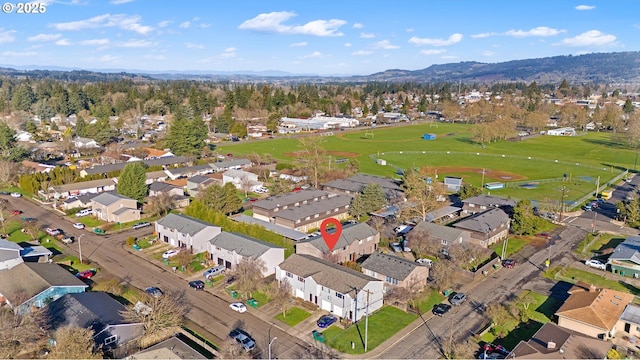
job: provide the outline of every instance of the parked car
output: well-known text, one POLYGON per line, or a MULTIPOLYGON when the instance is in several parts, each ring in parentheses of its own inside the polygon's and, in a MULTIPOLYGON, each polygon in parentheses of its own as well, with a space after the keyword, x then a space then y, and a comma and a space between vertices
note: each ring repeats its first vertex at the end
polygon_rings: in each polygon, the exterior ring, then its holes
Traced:
POLYGON ((255 340, 246 332, 240 329, 234 329, 229 333, 229 337, 236 340, 240 344, 244 350, 248 352, 254 349, 256 346, 255 340))
POLYGON ((401 252, 403 251, 403 247, 399 243, 395 242, 397 243, 391 243, 390 245, 391 249, 395 252, 401 252))
POLYGON ((438 316, 442 316, 451 310, 452 306, 448 304, 444 303, 440 303, 435 305, 434 304, 433 311, 432 309, 433 314, 438 316))
POLYGON ((606 270, 606 264, 596 259, 590 259, 585 261, 585 265, 590 266, 588 267, 596 268, 602 270, 606 270))
POLYGON ((457 306, 461 305, 465 300, 466 302, 466 294, 462 293, 454 292, 449 297, 449 301, 451 305, 457 306))
POLYGON ((46 228, 45 231, 48 235, 52 236, 56 236, 61 234, 61 231, 59 229, 53 228, 46 228))
POLYGON ((203 275, 205 277, 203 278, 209 279, 224 273, 226 269, 225 266, 221 265, 214 267, 205 271, 203 275))
POLYGON ((137 229, 149 226, 151 226, 151 223, 147 222, 138 222, 132 226, 132 229, 137 229))
POLYGON ((415 262, 422 265, 431 266, 433 263, 434 262, 430 259, 422 258, 418 259, 416 259, 415 262))
POLYGON ((17 198, 21 197, 22 195, 20 193, 16 192, 12 192, 11 195, 12 197, 17 198))
POLYGON ((74 241, 73 237, 67 236, 66 236, 61 239, 61 240, 64 244, 69 245, 73 243, 74 241))
POLYGON ((88 270, 82 271, 77 273, 76 276, 77 277, 81 279, 91 279, 96 273, 95 269, 90 269, 88 270))
POLYGON ((0 195, 10 195, 10 192, 6 191, 0 191, 0 195))
POLYGON ((332 315, 325 315, 316 321, 318 327, 322 328, 326 328, 330 326, 337 321, 337 317, 336 317, 332 315))
POLYGON ((37 221, 37 219, 32 217, 22 217, 22 220, 28 222, 28 223, 32 223, 37 221))
POLYGON ((168 259, 173 257, 179 254, 180 252, 180 250, 176 249, 166 250, 162 255, 163 260, 164 259, 168 259))
POLYGON ((15 210, 11 213, 14 215, 18 215, 22 214, 22 211, 20 210, 15 210))
POLYGON ((203 290, 205 285, 203 281, 199 280, 193 280, 195 281, 190 281, 188 284, 190 287, 196 290, 203 290))
POLYGON ((513 259, 506 259, 502 261, 502 266, 506 268, 513 268, 517 263, 517 261, 513 259))
POLYGON ((402 234, 407 233, 413 229, 413 226, 409 225, 401 225, 393 229, 397 236, 398 235, 402 234))
POLYGON ((234 302, 229 305, 230 308, 235 311, 241 313, 243 313, 247 311, 247 308, 245 304, 241 302, 234 302))
POLYGON ((153 297, 157 298, 162 296, 163 294, 162 290, 160 288, 156 287, 148 287, 145 289, 145 293, 146 293, 153 297))
POLYGON ((82 223, 74 223, 73 226, 74 228, 79 229, 84 229, 85 227, 86 226, 82 223))
POLYGON ((542 237, 548 240, 551 239, 551 235, 549 233, 544 232, 536 234, 537 237, 542 237))
POLYGON ((87 216, 92 214, 92 209, 82 209, 84 210, 80 210, 77 214, 76 212, 76 217, 80 217, 87 216))
POLYGON ((495 345, 491 343, 486 343, 483 347, 482 349, 488 353, 497 353, 503 355, 501 356, 506 356, 511 352, 504 347, 505 346, 499 345, 495 345))
POLYGON ((582 207, 583 210, 588 212, 593 210, 592 206, 590 205, 592 204, 588 204, 582 207))

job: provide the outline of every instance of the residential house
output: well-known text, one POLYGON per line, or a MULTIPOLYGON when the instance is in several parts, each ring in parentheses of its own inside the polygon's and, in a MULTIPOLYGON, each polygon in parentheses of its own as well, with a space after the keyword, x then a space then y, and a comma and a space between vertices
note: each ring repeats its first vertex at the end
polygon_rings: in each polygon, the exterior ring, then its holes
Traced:
POLYGON ((463 200, 463 212, 466 214, 474 214, 483 212, 489 209, 497 208, 501 209, 508 214, 513 214, 513 209, 517 203, 516 201, 512 199, 488 195, 480 195, 472 197, 463 200))
POLYGON ((582 283, 577 283, 568 291, 570 295, 556 313, 558 320, 558 325, 589 336, 602 339, 607 339, 615 336, 616 325, 627 305, 633 301, 634 295, 627 293, 608 289, 596 288, 595 286, 582 283))
POLYGON ((145 148, 145 151, 146 149, 148 155, 143 159, 148 160, 163 158, 176 156, 168 149, 162 150, 150 148, 145 148))
POLYGON ((138 352, 126 358, 128 360, 152 360, 156 359, 175 360, 206 359, 208 358, 203 355, 191 346, 182 340, 181 341, 182 334, 178 334, 138 352))
POLYGON ((336 195, 319 200, 289 207, 284 207, 273 216, 273 222, 278 225, 304 232, 319 228, 324 220, 328 218, 334 218, 338 220, 346 219, 349 216, 348 211, 352 198, 347 195, 336 195))
POLYGON ((202 175, 211 173, 213 171, 212 167, 208 164, 198 165, 193 166, 176 168, 172 168, 164 170, 168 177, 173 180, 180 178, 188 178, 197 175, 202 175))
POLYGON ((527 341, 521 340, 506 358, 523 359, 606 359, 609 351, 614 345, 610 342, 585 336, 579 333, 557 325, 551 322, 547 322, 527 341))
POLYGON ((20 130, 16 132, 14 136, 15 140, 19 142, 31 142, 33 137, 31 133, 28 132, 23 130, 20 130))
POLYGON ((508 237, 510 226, 510 218, 504 211, 498 208, 495 208, 484 212, 476 214, 452 224, 454 228, 465 230, 470 232, 470 242, 480 246, 487 247, 508 237))
POLYGON ((66 198, 74 196, 92 193, 100 193, 115 190, 116 183, 113 179, 109 178, 107 179, 102 179, 72 183, 68 184, 52 186, 49 189, 49 194, 56 199, 66 198))
POLYGON ((247 136, 253 138, 260 138, 267 133, 267 127, 264 125, 247 125, 247 136))
POLYGON ((360 265, 364 274, 385 282, 385 289, 396 286, 412 291, 420 291, 427 285, 427 281, 429 274, 429 267, 417 263, 398 256, 374 252, 360 265))
POLYGON ((365 223, 359 223, 357 224, 344 226, 333 251, 330 252, 322 236, 319 235, 309 239, 298 241, 295 246, 296 253, 309 255, 338 263, 343 263, 347 261, 355 261, 363 255, 375 252, 380 239, 380 233, 365 223))
POLYGON ((638 339, 640 336, 640 306, 633 304, 628 304, 620 317, 617 322, 615 328, 615 332, 616 336, 619 336, 638 339))
POLYGON ((68 293, 77 293, 84 292, 88 286, 68 271, 57 264, 53 263, 44 263, 24 262, 6 270, 0 271, 0 304, 7 304, 20 314, 28 311, 33 307, 40 308, 68 293))
POLYGON ((239 170, 253 166, 252 165, 251 160, 239 158, 233 158, 235 159, 224 160, 209 164, 215 172, 223 172, 229 170, 239 170))
POLYGON ((188 206, 190 202, 189 197, 185 195, 183 189, 175 185, 164 182, 154 182, 149 185, 149 193, 148 197, 151 198, 158 196, 168 196, 172 198, 174 203, 175 207, 182 208, 188 206))
POLYGON ((258 181, 258 175, 246 171, 240 170, 236 170, 232 169, 224 172, 222 180, 223 185, 228 183, 232 183, 237 189, 245 191, 250 191, 252 192, 263 186, 262 182, 258 181))
POLYGON ((153 172, 148 172, 144 175, 146 175, 145 182, 148 186, 149 185, 154 182, 164 182, 168 177, 164 171, 151 171, 153 172))
MULTIPOLYGON (((146 165, 150 167, 159 166, 166 168, 186 164, 192 161, 189 157, 179 156, 173 156, 171 157, 164 157, 155 159, 145 160, 142 162, 146 165)), ((80 171, 80 176, 84 177, 88 175, 95 175, 97 174, 106 175, 113 172, 120 171, 126 166, 127 162, 119 162, 121 163, 110 164, 95 166, 91 168, 84 169, 80 171)))
POLYGON ((25 160, 24 159, 21 163, 22 167, 26 169, 31 169, 33 173, 34 172, 41 173, 47 173, 51 171, 56 166, 25 160))
POLYGON ((427 213, 424 220, 428 222, 445 222, 450 221, 456 218, 460 215, 462 209, 461 208, 449 205, 439 208, 427 213))
POLYGON ((106 293, 102 292, 86 292, 81 293, 67 294, 52 302, 47 309, 47 314, 49 318, 49 324, 52 331, 68 326, 79 327, 92 330, 95 344, 101 346, 103 350, 116 348, 136 340, 144 334, 144 323, 135 323, 125 320, 123 312, 127 311, 126 307, 106 293))
POLYGON ((217 226, 192 217, 181 214, 175 214, 171 213, 155 222, 155 231, 158 235, 158 239, 175 247, 184 248, 193 253, 200 253, 209 250, 209 240, 221 233, 221 228, 217 226))
POLYGON ((292 192, 280 195, 272 196, 253 203, 253 217, 268 222, 275 223, 275 216, 278 212, 293 206, 298 206, 312 202, 316 202, 327 198, 333 194, 326 191, 312 189, 295 192, 292 192))
POLYGON ((89 138, 78 137, 75 137, 73 140, 74 147, 79 148, 97 148, 101 146, 94 140, 89 138))
POLYGON ((380 186, 385 194, 385 198, 390 202, 395 202, 403 197, 403 192, 397 181, 389 178, 364 174, 358 174, 348 178, 335 180, 322 184, 323 190, 347 194, 354 196, 364 190, 364 188, 370 184, 376 184, 380 186))
POLYGON ((127 197, 114 192, 105 192, 91 199, 92 215, 103 221, 122 223, 140 220, 140 211, 137 206, 137 200, 127 197))
POLYGON ((427 238, 440 245, 444 250, 451 245, 457 244, 461 244, 466 242, 470 242, 471 236, 471 232, 466 230, 437 224, 425 221, 421 221, 413 229, 409 238, 410 240, 414 237, 427 238))
MULTIPOLYGON (((20 254, 22 247, 16 243, 0 237, 0 271, 10 269, 24 262, 20 254)), ((0 288, 0 293, 2 290, 0 288)))
POLYGON ((61 204, 60 207, 63 210, 68 210, 78 208, 85 208, 91 206, 91 199, 100 194, 96 193, 88 193, 82 195, 74 196, 66 198, 61 204))
POLYGON ((308 177, 298 170, 286 169, 282 169, 280 172, 278 177, 281 179, 289 181, 296 183, 299 183, 307 180, 308 177))
POLYGON ((209 249, 210 259, 219 265, 223 265, 228 269, 234 269, 238 264, 244 260, 261 263, 264 266, 262 270, 262 275, 266 277, 274 273, 277 265, 284 261, 284 248, 280 247, 274 245, 240 233, 220 232, 209 241, 209 249))
POLYGON ((291 287, 293 296, 308 301, 337 316, 352 321, 358 321, 368 313, 372 313, 383 306, 384 282, 356 271, 309 255, 294 254, 276 267, 275 277, 280 282, 287 281, 291 287))
POLYGON ((249 216, 245 214, 240 213, 232 216, 231 215, 231 219, 237 222, 240 222, 248 224, 252 224, 261 226, 270 231, 283 236, 291 240, 295 241, 299 241, 308 238, 309 234, 307 233, 291 229, 249 216))
POLYGON ((459 192, 463 184, 462 179, 461 177, 446 176, 443 181, 447 191, 454 192, 459 192))
POLYGON ((201 191, 205 190, 210 186, 215 184, 222 185, 222 178, 221 173, 214 173, 216 174, 198 175, 194 176, 187 179, 186 185, 186 189, 189 195, 193 197, 197 197, 201 191))
POLYGON ((640 236, 631 236, 616 246, 613 252, 608 259, 607 262, 612 272, 624 276, 636 278, 640 276, 640 236))

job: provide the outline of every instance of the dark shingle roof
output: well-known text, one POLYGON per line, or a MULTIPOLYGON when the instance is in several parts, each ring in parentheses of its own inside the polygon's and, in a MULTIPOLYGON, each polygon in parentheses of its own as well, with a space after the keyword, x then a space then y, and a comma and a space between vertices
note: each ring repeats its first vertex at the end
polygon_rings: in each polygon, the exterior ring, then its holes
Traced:
POLYGON ((471 197, 464 200, 463 199, 463 203, 466 203, 480 205, 496 207, 500 207, 505 206, 515 207, 517 203, 515 200, 506 198, 488 195, 479 195, 477 196, 471 197))
POLYGON ((609 257, 609 261, 613 260, 624 261, 630 261, 636 264, 640 264, 640 236, 631 236, 621 243, 617 245, 613 252, 609 257))
POLYGON ((110 186, 115 184, 115 181, 110 178, 108 179, 100 179, 73 183, 61 185, 53 186, 53 189, 59 192, 63 192, 77 190, 94 188, 99 187, 110 186))
POLYGON ((121 311, 126 311, 125 307, 106 293, 102 292, 87 292, 81 293, 66 294, 50 304, 47 311, 50 317, 50 326, 55 329, 65 326, 76 326, 84 328, 91 328, 97 333, 109 325, 125 324, 128 323, 121 314, 121 311))
MULTIPOLYGON (((340 236, 334 248, 338 249, 349 245, 356 241, 365 239, 371 236, 375 236, 378 232, 367 224, 365 223, 359 223, 357 224, 344 226, 340 236)), ((306 240, 299 241, 298 243, 302 243, 309 242, 324 253, 330 252, 322 236, 317 236, 306 240)), ((332 230, 327 232, 332 233, 332 230)))
MULTIPOLYGON (((182 156, 175 156, 171 157, 166 157, 154 159, 146 160, 142 161, 149 166, 166 165, 171 165, 185 163, 189 162, 191 160, 189 158, 182 156)), ((97 174, 103 174, 117 170, 121 170, 125 167, 127 163, 123 162, 124 163, 110 164, 97 166, 88 169, 84 169, 85 172, 90 175, 97 174)))
POLYGON ((8 300, 16 305, 15 302, 21 300, 29 299, 51 287, 58 286, 77 286, 86 287, 88 286, 68 271, 56 264, 52 263, 40 263, 26 262, 18 265, 10 269, 0 271, 0 291, 8 300))
POLYGON ((214 169, 219 170, 223 170, 232 167, 240 166, 251 165, 251 161, 247 159, 231 159, 233 160, 219 161, 221 162, 211 163, 211 167, 214 169))
POLYGON ((337 179, 323 184, 323 187, 328 187, 355 193, 363 191, 366 186, 373 183, 381 186, 386 197, 390 199, 399 196, 402 192, 402 190, 395 180, 383 177, 364 174, 358 174, 345 179, 337 179))
POLYGON ((415 269, 419 265, 414 262, 405 259, 394 255, 390 255, 374 252, 362 264, 362 269, 367 269, 375 272, 401 281, 407 278, 415 269))
POLYGON ((104 192, 92 198, 92 201, 105 206, 108 206, 121 200, 134 200, 126 196, 113 192, 104 192))
POLYGON ((496 208, 471 216, 452 225, 455 227, 486 234, 491 233, 492 231, 509 222, 510 220, 509 216, 501 209, 496 208))
POLYGON ((304 219, 308 216, 310 217, 319 214, 321 218, 331 216, 335 208, 341 208, 351 203, 352 198, 346 195, 338 195, 316 201, 312 201, 302 205, 290 207, 284 210, 278 212, 273 216, 294 221, 304 219), (325 213, 330 210, 330 215, 325 213))
POLYGON ((413 234, 419 234, 424 233, 429 236, 435 239, 445 240, 449 243, 454 243, 460 238, 461 234, 464 230, 442 225, 424 221, 422 221, 415 226, 413 230, 413 234))
POLYGON ((330 193, 322 190, 308 189, 310 190, 303 190, 296 192, 292 192, 275 196, 271 196, 265 199, 253 203, 254 208, 261 208, 269 210, 275 209, 276 207, 289 206, 299 202, 300 203, 307 201, 311 201, 315 198, 326 197, 330 195, 330 193))
POLYGON ((149 189, 150 191, 159 192, 167 192, 178 187, 174 185, 164 182, 156 182, 158 181, 154 182, 149 185, 149 189))
POLYGON ((156 223, 168 228, 174 229, 180 233, 184 233, 188 234, 192 236, 196 234, 204 229, 208 227, 213 227, 217 226, 206 222, 186 215, 180 214, 175 214, 171 213, 163 218, 156 221, 156 223))
POLYGON ((226 250, 233 251, 244 257, 256 258, 273 248, 281 248, 274 245, 240 233, 222 232, 209 241, 213 245, 226 250))

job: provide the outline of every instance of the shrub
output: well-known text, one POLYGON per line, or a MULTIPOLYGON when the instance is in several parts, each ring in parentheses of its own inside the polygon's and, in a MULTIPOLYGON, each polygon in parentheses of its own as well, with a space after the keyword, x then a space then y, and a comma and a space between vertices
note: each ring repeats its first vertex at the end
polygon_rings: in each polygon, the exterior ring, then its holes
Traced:
POLYGON ((135 238, 131 236, 126 239, 126 244, 129 246, 133 246, 135 243, 135 238))

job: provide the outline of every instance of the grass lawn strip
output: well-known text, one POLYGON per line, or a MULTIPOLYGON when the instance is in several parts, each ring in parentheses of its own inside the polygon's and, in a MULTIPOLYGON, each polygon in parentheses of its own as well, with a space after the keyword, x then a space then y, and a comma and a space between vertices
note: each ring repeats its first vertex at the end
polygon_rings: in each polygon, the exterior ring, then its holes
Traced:
POLYGON ((424 292, 417 300, 417 307, 420 313, 422 314, 431 312, 435 304, 442 302, 445 297, 441 293, 434 289, 430 289, 428 292, 424 292))
POLYGON ((556 274, 556 280, 565 280, 572 283, 579 281, 583 281, 589 284, 593 284, 597 287, 610 289, 633 294, 634 295, 640 295, 640 290, 634 286, 622 283, 616 280, 609 280, 604 277, 606 271, 599 270, 603 275, 569 267, 563 269, 556 274))
POLYGON ((286 316, 281 313, 274 317, 274 319, 281 321, 292 327, 293 327, 310 316, 311 314, 304 310, 297 307, 292 307, 285 312, 286 316))
MULTIPOLYGON (((403 311, 391 306, 386 306, 370 315, 368 323, 369 327, 368 336, 368 351, 373 349, 415 320, 418 316, 403 311)), ((365 332, 365 318, 363 317, 359 323, 352 325, 346 329, 342 330, 336 326, 332 326, 323 332, 326 344, 338 351, 353 354, 360 354, 364 353, 364 345, 363 341, 365 332), (353 350, 351 345, 352 341, 356 346, 353 350)))

